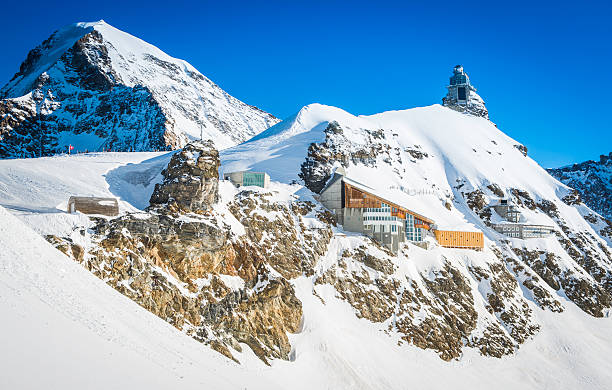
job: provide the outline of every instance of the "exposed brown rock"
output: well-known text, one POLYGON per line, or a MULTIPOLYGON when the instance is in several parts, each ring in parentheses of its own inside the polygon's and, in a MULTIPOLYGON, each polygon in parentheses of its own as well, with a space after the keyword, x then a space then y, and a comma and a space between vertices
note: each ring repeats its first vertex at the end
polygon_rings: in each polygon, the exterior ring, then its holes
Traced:
POLYGON ((175 207, 184 212, 202 212, 207 210, 210 206, 218 201, 218 171, 220 163, 218 151, 215 149, 213 141, 193 142, 173 155, 167 168, 162 171, 164 178, 163 182, 156 185, 150 200, 152 210, 157 207, 168 208, 175 207))

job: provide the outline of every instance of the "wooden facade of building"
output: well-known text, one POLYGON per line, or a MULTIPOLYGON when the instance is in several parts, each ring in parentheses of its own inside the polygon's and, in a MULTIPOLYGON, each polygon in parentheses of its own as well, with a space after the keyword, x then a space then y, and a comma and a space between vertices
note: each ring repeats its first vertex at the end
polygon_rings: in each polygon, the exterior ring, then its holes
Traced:
POLYGON ((427 218, 421 215, 368 192, 362 190, 355 187, 348 183, 343 183, 344 198, 343 207, 350 208, 381 208, 383 202, 391 208, 391 216, 397 217, 405 220, 408 213, 413 216, 415 227, 430 230, 433 224, 433 220, 427 218))
POLYGON ((436 239, 441 246, 449 248, 456 248, 482 250, 484 247, 484 236, 482 232, 474 232, 452 231, 435 230, 434 232, 436 239))

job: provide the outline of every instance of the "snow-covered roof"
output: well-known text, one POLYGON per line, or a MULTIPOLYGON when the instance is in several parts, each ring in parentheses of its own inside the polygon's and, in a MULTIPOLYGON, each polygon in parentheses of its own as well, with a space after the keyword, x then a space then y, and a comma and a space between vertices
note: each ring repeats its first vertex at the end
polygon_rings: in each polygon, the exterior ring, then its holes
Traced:
POLYGON ((388 192, 382 191, 378 191, 371 187, 356 181, 345 176, 337 175, 341 177, 344 182, 358 189, 371 195, 375 196, 384 200, 391 205, 395 207, 399 208, 412 215, 426 222, 434 224, 434 221, 426 217, 403 206, 399 199, 392 199, 394 198, 393 194, 388 192))

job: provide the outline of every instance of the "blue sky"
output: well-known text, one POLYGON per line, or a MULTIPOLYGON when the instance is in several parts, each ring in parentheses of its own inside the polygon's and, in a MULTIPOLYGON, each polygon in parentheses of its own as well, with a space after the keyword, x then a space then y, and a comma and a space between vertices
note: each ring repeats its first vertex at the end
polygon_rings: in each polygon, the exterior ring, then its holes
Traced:
POLYGON ((499 2, 431 2, 427 5, 408 2, 313 1, 305 2, 155 2, 74 1, 52 6, 46 2, 29 2, 27 11, 19 2, 3 3, 3 17, 0 45, 3 55, 0 64, 0 84, 9 81, 29 51, 61 26, 78 21, 104 20, 159 47, 170 55, 186 60, 234 96, 283 118, 314 102, 338 106, 354 114, 368 114, 440 103, 453 66, 462 63, 489 109, 491 119, 505 132, 528 147, 531 156, 547 168, 597 158, 612 151, 612 134, 610 86, 612 82, 612 6, 605 2, 499 2))

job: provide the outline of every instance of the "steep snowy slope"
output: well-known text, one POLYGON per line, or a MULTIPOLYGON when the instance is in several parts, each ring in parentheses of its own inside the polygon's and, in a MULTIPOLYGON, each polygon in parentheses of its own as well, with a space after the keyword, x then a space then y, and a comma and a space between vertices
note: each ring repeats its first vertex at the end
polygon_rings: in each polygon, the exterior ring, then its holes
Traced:
MULTIPOLYGON (((223 171, 246 169, 268 172, 273 180, 288 182, 305 179, 309 187, 316 191, 328 180, 335 166, 345 165, 348 176, 359 182, 367 184, 390 197, 433 219, 443 228, 465 226, 466 216, 459 212, 449 212, 444 203, 460 192, 466 192, 495 183, 509 188, 524 188, 542 198, 555 198, 557 191, 567 191, 531 159, 524 157, 514 145, 520 145, 495 128, 488 120, 461 114, 438 105, 369 116, 354 116, 338 108, 314 104, 305 107, 295 116, 272 127, 247 142, 222 152, 223 171), (338 125, 337 134, 331 134, 327 124, 334 122, 338 125), (311 154, 323 159, 310 165, 306 162, 311 154)), ((545 217, 538 217, 541 222, 551 221, 545 217)))
POLYGON ((255 375, 218 354, 202 347, 200 343, 185 337, 169 325, 116 292, 79 265, 63 255, 41 237, 0 206, 0 310, 3 314, 0 329, 0 363, 2 370, 0 377, 0 388, 7 389, 76 388, 104 389, 125 387, 159 389, 180 386, 185 389, 208 388, 243 388, 248 383, 249 388, 275 388, 274 384, 261 379, 253 380, 255 375))
POLYGON ((218 148, 225 148, 244 141, 279 121, 275 117, 232 97, 186 62, 169 56, 157 48, 102 21, 92 23, 77 23, 58 30, 39 46, 30 52, 13 79, 0 90, 0 147, 0 157, 31 157, 66 152, 69 144, 79 151, 89 150, 144 151, 175 149, 184 145, 189 139, 214 138, 218 148))

